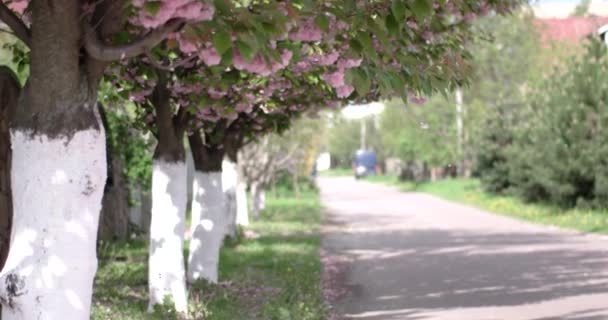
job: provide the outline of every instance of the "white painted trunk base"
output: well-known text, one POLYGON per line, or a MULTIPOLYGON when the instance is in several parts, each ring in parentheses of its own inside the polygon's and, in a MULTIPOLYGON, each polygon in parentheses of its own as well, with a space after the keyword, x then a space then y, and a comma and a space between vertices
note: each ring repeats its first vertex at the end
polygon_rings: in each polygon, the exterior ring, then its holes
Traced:
POLYGON ((236 192, 237 176, 236 163, 229 161, 223 161, 222 166, 222 183, 224 192, 225 202, 226 226, 225 235, 232 237, 236 237, 237 232, 236 217, 237 213, 236 192))
POLYGON ((206 280, 213 283, 217 283, 218 279, 218 273, 219 253, 223 240, 225 232, 225 214, 224 195, 222 185, 222 172, 216 172, 204 173, 198 171, 194 173, 193 191, 192 214, 192 238, 190 242, 190 247, 188 261, 188 282, 193 283, 202 279, 206 280))
POLYGON ((97 231, 106 176, 106 151, 104 131, 91 129, 77 132, 70 138, 52 138, 19 130, 12 131, 11 138, 13 152, 11 177, 13 194, 14 215, 11 237, 11 249, 6 265, 0 277, 0 294, 7 303, 2 307, 2 320, 48 320, 52 319, 81 320, 89 319, 94 275, 97 267, 96 246, 97 231))
POLYGON ((251 188, 252 208, 252 212, 255 217, 259 217, 260 213, 265 207, 265 191, 261 185, 257 183, 252 183, 251 188))
POLYGON ((247 187, 246 183, 239 178, 236 188, 236 203, 237 211, 236 220, 236 224, 240 226, 249 226, 249 218, 247 198, 247 190, 246 192, 247 187))
POLYGON ((174 301, 175 309, 179 312, 187 312, 187 300, 183 246, 185 230, 185 220, 187 200, 187 171, 185 162, 170 163, 160 160, 154 160, 153 166, 152 189, 152 208, 150 228, 149 275, 149 292, 150 296, 149 311, 153 310, 154 305, 163 303, 166 296, 174 301))

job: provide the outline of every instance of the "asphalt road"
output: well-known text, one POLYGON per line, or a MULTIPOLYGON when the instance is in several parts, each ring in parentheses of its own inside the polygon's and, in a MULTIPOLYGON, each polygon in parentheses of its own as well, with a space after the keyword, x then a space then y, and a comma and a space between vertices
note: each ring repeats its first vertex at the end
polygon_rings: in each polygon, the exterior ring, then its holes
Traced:
POLYGON ((320 178, 319 183, 327 216, 322 246, 329 256, 329 261, 343 261, 340 271, 334 275, 330 290, 346 289, 344 295, 333 303, 338 319, 479 320, 542 320, 557 319, 580 320, 608 320, 608 237, 588 235, 528 223, 442 200, 426 194, 399 192, 389 187, 355 180, 351 178, 320 178))

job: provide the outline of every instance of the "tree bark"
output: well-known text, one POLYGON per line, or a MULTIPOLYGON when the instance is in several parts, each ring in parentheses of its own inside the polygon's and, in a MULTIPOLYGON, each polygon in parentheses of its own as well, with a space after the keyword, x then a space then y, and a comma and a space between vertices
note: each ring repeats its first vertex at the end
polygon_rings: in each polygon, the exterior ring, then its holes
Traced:
MULTIPOLYGON (((108 168, 108 178, 106 184, 102 201, 102 206, 98 234, 98 239, 110 241, 123 241, 127 239, 129 228, 129 212, 130 208, 128 198, 129 191, 125 181, 123 170, 124 165, 120 157, 114 154, 112 147, 106 138, 106 148, 108 168)), ((109 131, 109 125, 106 118, 104 108, 99 105, 99 110, 104 128, 109 131)))
POLYGON ((3 267, 9 252, 9 245, 12 216, 12 207, 10 182, 11 160, 10 133, 9 128, 10 120, 17 106, 20 86, 15 74, 8 67, 0 67, 0 271, 3 267))
POLYGON ((12 165, 11 178, 13 217, 11 232, 11 249, 0 278, 0 294, 3 302, 2 319, 89 319, 93 280, 97 265, 96 250, 96 236, 106 174, 105 134, 96 106, 98 82, 103 73, 93 71, 87 67, 92 60, 81 52, 80 1, 34 1, 30 4, 32 12, 32 25, 30 77, 27 84, 20 94, 19 105, 11 122, 12 165))
POLYGON ((257 182, 252 182, 251 187, 252 214, 256 219, 260 217, 260 212, 264 209, 265 205, 265 194, 264 189, 262 184, 257 182))
POLYGON ((203 279, 216 284, 218 280, 219 255, 226 229, 226 220, 225 199, 222 184, 222 164, 225 150, 219 146, 204 144, 199 132, 188 137, 193 155, 195 170, 193 186, 192 218, 191 222, 192 236, 188 260, 188 280, 191 284, 203 279))
MULTIPOLYGON (((236 196, 237 211, 236 220, 236 224, 239 226, 249 226, 249 218, 247 198, 247 184, 244 169, 243 163, 237 159, 237 173, 236 196)), ((241 156, 239 154, 239 159, 241 156)))
POLYGON ((183 246, 185 229, 187 198, 187 169, 185 160, 185 150, 183 142, 184 134, 183 126, 177 122, 171 109, 169 92, 166 85, 166 79, 163 74, 159 74, 159 79, 151 98, 156 114, 156 125, 158 141, 153 158, 152 194, 152 204, 150 228, 149 285, 149 311, 152 311, 156 304, 162 304, 167 296, 173 300, 175 309, 181 313, 187 312, 187 303, 184 260, 183 262, 183 246))
POLYGON ((232 161, 229 158, 224 160, 222 166, 222 184, 224 192, 226 216, 226 235, 233 238, 236 237, 237 233, 236 217, 237 213, 236 192, 237 178, 236 163, 232 161))
POLYGON ((187 311, 187 305, 184 262, 183 257, 183 245, 185 229, 185 214, 187 202, 186 196, 187 178, 185 161, 179 162, 170 162, 160 159, 154 159, 152 183, 152 208, 150 228, 149 277, 149 292, 150 296, 149 311, 152 311, 156 304, 162 304, 167 296, 172 299, 176 310, 183 313, 187 311))

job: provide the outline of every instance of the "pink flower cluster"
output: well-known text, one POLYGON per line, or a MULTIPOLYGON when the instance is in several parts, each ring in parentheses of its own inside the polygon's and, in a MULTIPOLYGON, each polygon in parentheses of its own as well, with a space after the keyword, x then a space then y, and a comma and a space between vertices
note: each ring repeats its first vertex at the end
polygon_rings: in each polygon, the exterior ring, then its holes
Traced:
POLYGON ((28 6, 30 0, 13 0, 9 2, 8 1, 7 5, 10 9, 21 15, 24 14, 25 10, 28 6))
POLYGON ((345 59, 343 58, 337 61, 337 68, 334 72, 329 72, 323 75, 323 80, 336 90, 336 94, 338 98, 345 98, 351 95, 354 90, 353 86, 349 84, 346 84, 344 79, 346 70, 360 66, 362 59, 345 59))
POLYGON ((209 44, 209 45, 204 48, 198 52, 198 55, 201 60, 208 66, 213 66, 218 65, 221 61, 221 57, 217 52, 213 46, 209 44))
POLYGON ((289 35, 289 39, 293 41, 312 42, 316 42, 321 40, 323 36, 322 30, 318 27, 314 20, 315 19, 310 18, 300 23, 296 31, 292 31, 289 35))
POLYGON ((272 61, 269 63, 267 63, 262 55, 256 55, 250 62, 245 59, 236 49, 233 59, 233 63, 234 67, 238 70, 245 71, 256 74, 264 76, 268 76, 279 71, 280 70, 285 68, 288 66, 293 54, 288 50, 284 50, 281 54, 281 61, 272 61))
POLYGON ((337 51, 333 51, 329 53, 324 54, 315 52, 316 53, 308 54, 307 51, 311 49, 306 47, 303 51, 303 56, 293 67, 293 71, 297 74, 305 73, 310 71, 316 66, 329 66, 334 65, 339 58, 341 52, 337 51))
POLYGON ((214 14, 214 8, 205 2, 198 0, 160 0, 160 7, 157 12, 153 14, 143 8, 148 0, 133 0, 132 2, 135 7, 140 9, 138 14, 135 18, 133 22, 138 25, 148 28, 156 28, 163 25, 168 21, 175 18, 181 18, 191 22, 195 22, 211 20, 214 14))

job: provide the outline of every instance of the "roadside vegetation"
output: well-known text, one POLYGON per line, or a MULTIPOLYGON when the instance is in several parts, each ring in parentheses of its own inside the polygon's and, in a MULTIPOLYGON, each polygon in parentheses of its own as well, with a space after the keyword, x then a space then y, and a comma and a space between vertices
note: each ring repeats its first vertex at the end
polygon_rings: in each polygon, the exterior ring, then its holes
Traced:
POLYGON ((401 191, 410 192, 421 192, 431 194, 444 199, 473 206, 499 214, 513 217, 532 222, 586 232, 608 234, 608 210, 595 209, 565 208, 546 203, 528 203, 515 196, 499 195, 484 191, 479 180, 475 179, 450 179, 434 182, 426 182, 417 184, 399 181, 398 177, 385 175, 369 177, 364 181, 380 183, 396 187, 401 191))
MULTIPOLYGON (((321 265, 319 256, 321 209, 318 192, 307 184, 303 184, 299 199, 287 188, 277 188, 276 192, 268 194, 267 207, 262 212, 259 220, 253 220, 250 227, 240 233, 239 238, 227 240, 221 252, 220 265, 220 283, 216 285, 200 283, 190 288, 190 318, 196 319, 232 320, 239 319, 285 319, 320 320, 326 318, 327 309, 322 296, 320 280, 321 274, 321 265)), ((177 315, 169 307, 158 307, 154 314, 146 315, 148 301, 147 290, 147 244, 141 239, 118 243, 101 244, 99 251, 100 265, 95 282, 93 319, 125 320, 130 319, 177 319, 177 315)))

